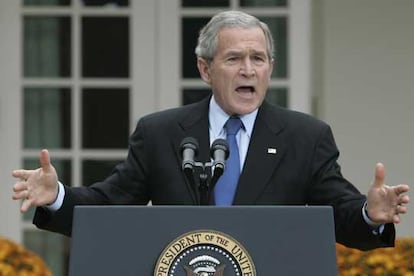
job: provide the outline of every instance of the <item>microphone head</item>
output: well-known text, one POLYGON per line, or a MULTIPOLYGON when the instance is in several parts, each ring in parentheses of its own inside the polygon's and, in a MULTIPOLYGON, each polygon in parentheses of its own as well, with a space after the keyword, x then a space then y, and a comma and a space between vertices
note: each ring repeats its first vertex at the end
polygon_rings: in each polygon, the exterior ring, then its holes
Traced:
POLYGON ((182 141, 180 145, 180 153, 182 154, 185 149, 190 149, 194 150, 194 154, 197 155, 198 153, 199 145, 196 139, 192 137, 185 137, 182 141))
POLYGON ((225 159, 227 159, 229 155, 229 147, 227 141, 224 139, 216 139, 213 143, 210 150, 210 154, 213 159, 215 158, 214 155, 215 151, 218 150, 223 150, 225 154, 225 159))

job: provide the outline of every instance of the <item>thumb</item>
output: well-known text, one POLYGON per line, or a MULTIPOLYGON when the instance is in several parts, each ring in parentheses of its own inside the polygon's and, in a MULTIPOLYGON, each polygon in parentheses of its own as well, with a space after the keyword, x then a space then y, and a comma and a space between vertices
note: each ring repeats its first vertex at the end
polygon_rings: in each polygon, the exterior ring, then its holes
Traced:
POLYGON ((40 163, 42 170, 46 171, 44 172, 49 172, 49 170, 51 169, 50 156, 50 155, 48 151, 49 150, 43 149, 40 154, 40 163))
POLYGON ((379 188, 383 186, 385 182, 385 168, 383 164, 381 163, 377 163, 375 169, 375 179, 373 185, 375 187, 379 188))

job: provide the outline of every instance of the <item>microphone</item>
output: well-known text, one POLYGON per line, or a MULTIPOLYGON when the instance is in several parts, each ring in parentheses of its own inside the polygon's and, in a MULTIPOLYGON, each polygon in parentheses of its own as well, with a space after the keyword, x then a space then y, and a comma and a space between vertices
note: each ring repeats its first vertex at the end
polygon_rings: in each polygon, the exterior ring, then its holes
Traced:
POLYGON ((190 170, 192 172, 195 164, 194 157, 198 154, 198 150, 199 146, 197 141, 195 138, 191 137, 187 137, 182 140, 182 141, 180 145, 180 151, 182 155, 183 160, 182 163, 182 171, 186 171, 190 170))
POLYGON ((228 157, 229 155, 229 147, 227 141, 223 139, 216 139, 213 143, 211 147, 210 153, 213 160, 214 171, 213 175, 213 179, 218 179, 223 173, 225 169, 225 161, 228 157))

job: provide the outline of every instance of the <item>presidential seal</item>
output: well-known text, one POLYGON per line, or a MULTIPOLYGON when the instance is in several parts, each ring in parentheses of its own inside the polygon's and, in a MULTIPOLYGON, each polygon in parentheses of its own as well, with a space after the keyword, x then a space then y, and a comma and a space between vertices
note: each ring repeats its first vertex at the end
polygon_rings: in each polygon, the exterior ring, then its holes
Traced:
POLYGON ((154 271, 154 276, 256 276, 256 271, 252 260, 245 248, 236 240, 228 235, 217 231, 207 230, 198 230, 190 232, 184 234, 172 241, 163 251, 157 261, 154 271))

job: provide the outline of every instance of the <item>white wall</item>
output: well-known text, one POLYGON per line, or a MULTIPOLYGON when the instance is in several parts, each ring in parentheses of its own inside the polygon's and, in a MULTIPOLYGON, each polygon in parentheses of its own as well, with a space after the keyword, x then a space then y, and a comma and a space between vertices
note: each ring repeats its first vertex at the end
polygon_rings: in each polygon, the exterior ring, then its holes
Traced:
POLYGON ((16 41, 20 41, 19 37, 20 35, 19 1, 4 1, 0 3, 0 64, 0 235, 14 240, 20 243, 21 239, 20 223, 19 202, 11 200, 12 192, 12 186, 15 181, 11 175, 12 170, 19 167, 19 156, 15 153, 19 151, 20 123, 19 105, 20 101, 20 91, 16 89, 16 83, 19 83, 20 65, 19 54, 20 48, 16 46, 16 41))
POLYGON ((344 174, 365 193, 368 189, 373 176, 375 163, 380 161, 385 164, 388 184, 393 185, 404 183, 410 184, 412 201, 409 207, 409 213, 402 218, 402 223, 397 226, 397 236, 414 236, 414 176, 414 33, 412 29, 414 25, 414 0, 348 0, 344 1, 322 0, 314 2, 314 47, 316 114, 331 124, 341 153, 340 161, 344 174))

